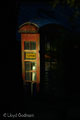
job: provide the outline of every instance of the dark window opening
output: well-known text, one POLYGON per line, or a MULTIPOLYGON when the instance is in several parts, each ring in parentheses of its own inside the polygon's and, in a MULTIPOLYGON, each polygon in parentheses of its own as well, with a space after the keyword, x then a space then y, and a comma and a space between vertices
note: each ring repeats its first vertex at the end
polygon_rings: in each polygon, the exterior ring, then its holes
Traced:
POLYGON ((31 42, 33 41, 28 42, 30 41, 25 41, 24 44, 24 50, 36 50, 36 42, 31 42))

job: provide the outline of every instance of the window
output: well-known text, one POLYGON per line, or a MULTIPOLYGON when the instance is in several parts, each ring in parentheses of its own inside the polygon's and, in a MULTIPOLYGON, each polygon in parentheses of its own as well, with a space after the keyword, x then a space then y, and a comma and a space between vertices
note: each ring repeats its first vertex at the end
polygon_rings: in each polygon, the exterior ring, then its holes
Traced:
POLYGON ((24 50, 36 50, 36 42, 30 41, 25 41, 24 44, 24 50))
POLYGON ((26 62, 25 63, 25 71, 29 71, 34 70, 32 71, 36 70, 36 62, 32 62, 28 61, 26 62))
POLYGON ((26 61, 25 64, 25 80, 34 81, 36 80, 36 62, 34 62, 26 61))

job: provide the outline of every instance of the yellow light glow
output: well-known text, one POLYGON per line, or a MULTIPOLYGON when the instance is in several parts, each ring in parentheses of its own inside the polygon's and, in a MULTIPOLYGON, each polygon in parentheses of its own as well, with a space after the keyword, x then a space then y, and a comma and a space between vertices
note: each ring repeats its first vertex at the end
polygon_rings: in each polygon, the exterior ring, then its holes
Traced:
POLYGON ((26 53, 26 58, 36 58, 36 53, 26 53))

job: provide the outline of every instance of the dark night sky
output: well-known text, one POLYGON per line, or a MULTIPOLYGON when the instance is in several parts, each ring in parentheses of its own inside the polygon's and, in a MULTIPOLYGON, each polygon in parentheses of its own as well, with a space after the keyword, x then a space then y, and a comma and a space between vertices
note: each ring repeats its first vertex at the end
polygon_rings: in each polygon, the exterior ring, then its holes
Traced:
POLYGON ((62 5, 57 5, 56 8, 54 8, 47 2, 20 2, 20 5, 19 2, 16 2, 16 6, 17 18, 17 25, 16 29, 17 29, 16 33, 17 39, 20 39, 19 34, 18 32, 17 32, 20 25, 26 22, 31 22, 35 23, 40 27, 41 27, 48 24, 59 24, 70 29, 71 30, 76 32, 80 32, 80 15, 77 17, 76 17, 70 21, 70 17, 73 16, 74 12, 74 8, 70 8, 70 7, 66 5, 65 7, 60 6, 62 5), (72 27, 73 26, 75 27, 72 27))

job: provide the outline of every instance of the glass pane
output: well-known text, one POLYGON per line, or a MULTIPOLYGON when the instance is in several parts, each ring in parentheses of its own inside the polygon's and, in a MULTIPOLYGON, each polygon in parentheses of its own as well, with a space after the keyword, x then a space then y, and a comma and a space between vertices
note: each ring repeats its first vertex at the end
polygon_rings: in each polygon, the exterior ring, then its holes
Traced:
POLYGON ((50 69, 50 62, 45 62, 45 71, 49 71, 50 69))
POLYGON ((25 72, 25 80, 30 80, 30 74, 32 73, 28 72, 25 72))
POLYGON ((32 50, 36 50, 36 42, 30 42, 30 49, 32 50))
POLYGON ((25 50, 29 50, 30 48, 30 42, 26 41, 24 43, 24 48, 25 50))
POLYGON ((31 70, 36 70, 36 62, 32 62, 31 65, 31 70))
POLYGON ((31 64, 30 63, 32 62, 25 62, 25 71, 27 71, 31 70, 31 64))
POLYGON ((56 67, 56 62, 51 62, 51 70, 55 70, 57 66, 56 67))
POLYGON ((33 81, 37 80, 36 79, 36 72, 32 72, 31 75, 32 82, 33 81))
POLYGON ((48 42, 46 41, 45 45, 45 49, 46 51, 50 51, 50 42, 48 42))
POLYGON ((35 60, 36 58, 36 53, 30 52, 24 52, 24 59, 27 60, 35 60))
POLYGON ((27 61, 26 63, 25 61, 25 71, 37 70, 36 69, 36 62, 31 62, 27 61))
POLYGON ((45 79, 47 82, 49 78, 48 77, 48 72, 45 71, 45 79))

